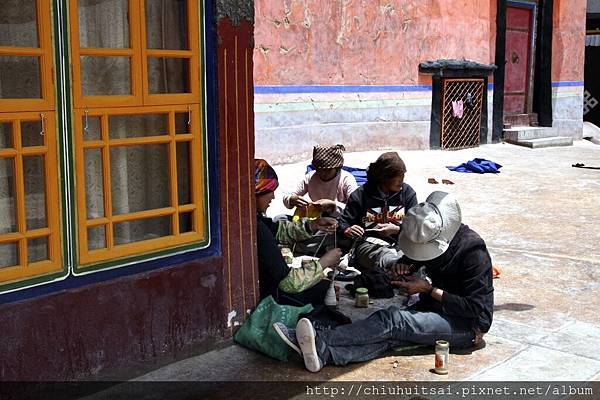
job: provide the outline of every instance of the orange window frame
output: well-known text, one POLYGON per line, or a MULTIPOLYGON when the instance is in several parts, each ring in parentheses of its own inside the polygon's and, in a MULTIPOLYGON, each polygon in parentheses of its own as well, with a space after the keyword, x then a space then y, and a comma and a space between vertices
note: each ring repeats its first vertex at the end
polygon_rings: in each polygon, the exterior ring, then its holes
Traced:
POLYGON ((69 0, 70 12, 72 58, 74 135, 79 249, 79 264, 83 269, 99 263, 207 240, 205 224, 205 179, 204 140, 201 113, 199 9, 197 0, 187 0, 188 50, 147 49, 146 40, 145 0, 128 0, 130 45, 127 49, 80 48, 77 0, 69 0), (119 146, 159 144, 168 144, 168 163, 170 183, 170 206, 126 214, 113 215, 112 208, 110 167, 110 149, 119 146), (131 61, 131 84, 132 92, 130 96, 83 96, 81 84, 81 66, 80 59, 82 55, 99 56, 128 56, 131 61), (148 57, 189 58, 189 74, 190 92, 178 94, 149 94, 148 70, 148 57), (119 115, 136 115, 140 114, 169 114, 169 133, 164 135, 119 139, 109 139, 109 117, 119 115), (116 245, 114 241, 114 225, 121 222, 132 221, 170 215, 172 234, 157 238, 116 245), (85 166, 85 152, 88 148, 101 150, 104 217, 88 219, 86 203, 85 166), (190 175, 191 204, 178 205, 176 145, 180 142, 190 142, 190 175), (84 141, 84 117, 101 117, 101 140, 84 141), (88 249, 88 228, 104 227, 106 247, 101 249, 88 249), (190 134, 175 134, 175 113, 190 113, 190 134), (179 213, 192 212, 192 232, 179 233, 179 213))
POLYGON ((205 165, 202 151, 190 151, 190 180, 191 204, 179 205, 178 194, 176 147, 177 143, 186 142, 190 143, 190 149, 202 149, 204 145, 203 140, 200 113, 200 106, 191 107, 185 106, 158 106, 115 109, 96 109, 87 111, 88 117, 100 117, 101 139, 85 141, 83 137, 84 122, 87 112, 80 110, 76 111, 75 126, 75 143, 77 151, 76 166, 78 187, 77 192, 77 202, 80 220, 78 230, 80 241, 80 263, 86 264, 134 255, 145 252, 205 240, 206 238, 205 226, 204 183, 203 172, 205 165), (110 149, 116 147, 149 144, 165 144, 169 146, 168 155, 170 206, 164 208, 147 210, 112 216, 112 205, 110 164, 110 149), (109 117, 119 115, 139 115, 142 114, 168 114, 169 132, 163 135, 113 139, 109 137, 109 117), (114 244, 113 231, 115 223, 138 220, 162 216, 171 216, 172 235, 120 245, 114 244), (102 157, 103 195, 104 205, 104 217, 91 219, 87 217, 85 182, 85 161, 83 155, 87 149, 100 149, 102 157), (105 226, 106 249, 88 249, 87 229, 100 226, 105 226), (175 133, 175 113, 185 113, 190 115, 190 133, 175 133), (191 232, 179 233, 179 214, 193 212, 193 227, 191 232))
POLYGON ((25 112, 32 111, 55 111, 53 63, 52 46, 52 41, 51 34, 52 30, 51 21, 51 11, 50 0, 37 0, 36 6, 37 18, 37 23, 39 47, 35 48, 31 47, 22 47, 0 46, 0 56, 32 56, 39 57, 40 73, 40 84, 41 98, 37 99, 6 99, 0 98, 0 113, 21 111, 25 112))
POLYGON ((70 11, 73 91, 73 102, 75 108, 109 107, 176 104, 199 104, 200 94, 199 71, 200 73, 199 56, 199 9, 197 0, 187 0, 186 4, 188 29, 188 50, 174 50, 148 49, 146 43, 145 0, 129 0, 129 35, 130 41, 129 48, 80 48, 77 0, 69 0, 70 11), (130 58, 130 69, 131 95, 97 96, 84 96, 82 92, 81 65, 81 56, 125 56, 130 58), (148 57, 184 58, 189 59, 188 81, 190 85, 190 93, 150 94, 148 84, 148 57))
POLYGON ((0 46, 0 56, 33 56, 39 58, 40 90, 40 98, 20 99, 0 98, 0 123, 10 123, 13 144, 11 148, 0 149, 0 158, 13 160, 15 200, 16 232, 0 234, 0 244, 17 243, 19 264, 13 266, 0 268, 0 284, 16 282, 26 279, 55 273, 63 271, 61 244, 60 207, 52 206, 60 204, 57 150, 54 74, 53 67, 51 7, 50 0, 36 0, 38 47, 0 46), (44 228, 28 230, 26 226, 25 193, 23 158, 28 156, 42 156, 44 160, 45 209, 47 226, 44 228), (44 146, 21 147, 21 122, 41 120, 43 117, 44 137, 44 146), (27 240, 47 237, 47 260, 29 263, 27 240))
POLYGON ((60 214, 59 207, 53 206, 59 204, 58 178, 55 120, 55 114, 51 112, 21 112, 19 113, 0 113, 0 123, 12 123, 13 143, 13 148, 0 149, 0 158, 6 158, 13 159, 13 164, 15 187, 15 198, 17 231, 0 235, 0 244, 13 243, 18 243, 18 256, 20 260, 19 265, 0 268, 0 283, 8 283, 32 277, 62 271, 62 257, 60 245, 60 214), (25 188, 23 164, 23 158, 29 156, 44 156, 45 192, 45 200, 47 227, 29 230, 26 226, 25 195, 25 188), (41 113, 44 119, 44 134, 45 138, 43 146, 27 147, 21 147, 21 122, 41 120, 41 113), (29 263, 27 243, 29 239, 48 237, 48 260, 29 263))

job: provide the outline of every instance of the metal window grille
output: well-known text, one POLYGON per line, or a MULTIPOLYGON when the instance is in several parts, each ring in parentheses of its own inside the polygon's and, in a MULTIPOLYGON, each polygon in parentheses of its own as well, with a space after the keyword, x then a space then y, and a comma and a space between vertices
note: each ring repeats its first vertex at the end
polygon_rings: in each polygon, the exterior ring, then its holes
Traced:
POLYGON ((480 142, 480 130, 484 84, 484 79, 444 79, 442 86, 443 93, 442 108, 441 139, 441 149, 459 149, 479 146, 480 142), (462 118, 455 116, 453 110, 453 102, 462 100, 464 105, 462 118), (470 94, 471 101, 468 100, 470 94))

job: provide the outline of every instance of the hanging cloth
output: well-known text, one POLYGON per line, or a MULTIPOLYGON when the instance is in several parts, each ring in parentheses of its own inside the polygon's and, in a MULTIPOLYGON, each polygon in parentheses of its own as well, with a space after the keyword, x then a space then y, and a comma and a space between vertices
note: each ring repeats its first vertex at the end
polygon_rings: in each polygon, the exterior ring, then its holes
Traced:
POLYGON ((459 119, 463 117, 464 111, 464 104, 462 100, 457 100, 459 101, 452 101, 453 115, 454 117, 459 118, 459 119))

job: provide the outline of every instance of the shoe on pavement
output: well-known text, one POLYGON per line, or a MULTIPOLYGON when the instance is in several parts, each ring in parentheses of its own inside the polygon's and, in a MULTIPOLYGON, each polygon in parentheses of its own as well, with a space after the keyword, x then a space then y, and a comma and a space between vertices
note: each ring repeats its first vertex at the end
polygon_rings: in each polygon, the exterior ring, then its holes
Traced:
POLYGON ((319 372, 323 367, 323 363, 318 355, 316 347, 316 332, 310 320, 306 318, 301 318, 296 327, 296 335, 302 354, 306 368, 311 372, 319 372))
POLYGON ((286 325, 280 322, 276 322, 272 325, 274 329, 279 336, 284 342, 301 356, 302 356, 302 353, 298 343, 295 330, 287 327, 286 325))

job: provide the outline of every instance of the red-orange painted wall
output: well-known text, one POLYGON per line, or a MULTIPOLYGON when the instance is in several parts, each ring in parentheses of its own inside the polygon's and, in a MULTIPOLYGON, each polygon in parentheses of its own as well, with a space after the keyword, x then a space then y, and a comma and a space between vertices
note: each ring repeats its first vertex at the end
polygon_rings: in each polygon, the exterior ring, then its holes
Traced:
POLYGON ((553 41, 552 81, 583 81, 584 77, 584 69, 585 49, 584 45, 585 37, 585 28, 587 0, 554 0, 553 19, 553 28, 554 32, 553 41))
POLYGON ((493 35, 495 24, 496 0, 352 0, 255 0, 255 84, 261 85, 286 84, 381 84, 408 85, 422 83, 430 78, 418 74, 418 63, 427 60, 447 58, 464 58, 491 64, 494 58, 493 35))

